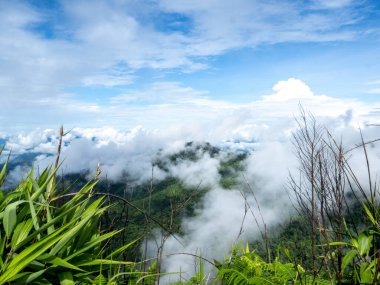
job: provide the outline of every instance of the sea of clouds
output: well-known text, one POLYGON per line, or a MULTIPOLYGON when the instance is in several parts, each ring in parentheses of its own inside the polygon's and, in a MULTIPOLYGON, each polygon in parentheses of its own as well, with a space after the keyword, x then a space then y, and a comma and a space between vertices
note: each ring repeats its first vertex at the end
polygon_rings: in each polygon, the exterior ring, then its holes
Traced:
MULTIPOLYGON (((157 157, 175 153, 183 148, 187 141, 208 142, 224 150, 233 151, 246 151, 250 153, 245 163, 246 169, 241 179, 251 186, 256 195, 265 223, 270 226, 283 221, 292 209, 286 190, 289 173, 297 171, 298 163, 294 154, 295 150, 291 140, 292 133, 298 129, 295 119, 299 114, 301 104, 305 110, 310 111, 315 117, 338 141, 342 140, 347 150, 361 143, 360 128, 366 141, 379 139, 378 127, 370 125, 379 121, 373 106, 357 101, 333 98, 323 95, 315 95, 307 85, 297 79, 292 78, 278 83, 273 87, 273 93, 254 103, 218 112, 206 122, 196 120, 191 124, 172 123, 164 128, 151 128, 140 126, 127 130, 119 130, 111 127, 91 128, 75 128, 65 131, 61 156, 63 173, 73 173, 86 171, 94 173, 99 162, 103 177, 117 182, 127 174, 138 182, 148 179, 152 176, 152 163, 157 157)), ((259 229, 251 212, 243 222, 246 203, 252 210, 257 219, 259 216, 257 202, 248 190, 246 200, 242 196, 243 188, 226 190, 219 187, 220 175, 218 171, 219 161, 224 158, 224 151, 218 156, 212 157, 207 153, 202 154, 198 161, 181 161, 175 165, 169 165, 169 174, 178 178, 192 186, 200 184, 211 188, 198 206, 194 217, 182 219, 183 235, 169 238, 165 244, 163 268, 168 272, 183 272, 183 276, 190 277, 196 270, 193 257, 174 253, 197 253, 208 259, 224 257, 231 244, 243 239, 248 241, 259 238, 259 229), (239 234, 243 224, 243 232, 239 234)), ((15 133, 0 133, 0 140, 6 143, 6 150, 12 153, 11 160, 26 154, 34 153, 33 164, 35 168, 41 169, 54 163, 59 138, 58 129, 36 129, 28 131, 15 133)), ((368 181, 363 150, 359 148, 349 154, 349 161, 360 181, 368 181)), ((367 146, 373 176, 376 180, 380 164, 380 149, 378 143, 372 143, 367 146)), ((9 172, 8 179, 19 179, 26 176, 31 166, 21 164, 9 172)), ((158 231, 157 236, 149 242, 150 254, 154 255, 156 251, 156 243, 161 238, 158 231)), ((154 167, 154 179, 162 179, 168 174, 154 167)))

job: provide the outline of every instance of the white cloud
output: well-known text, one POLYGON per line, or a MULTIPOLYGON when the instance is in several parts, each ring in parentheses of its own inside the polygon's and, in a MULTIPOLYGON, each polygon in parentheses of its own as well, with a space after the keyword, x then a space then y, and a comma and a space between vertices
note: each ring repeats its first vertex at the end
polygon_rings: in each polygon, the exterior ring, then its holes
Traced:
POLYGON ((371 89, 367 91, 367 93, 372 94, 380 94, 380 88, 373 88, 375 89, 371 89))
POLYGON ((309 87, 305 83, 298 79, 293 78, 289 78, 288 80, 279 81, 272 89, 275 93, 271 95, 267 96, 263 96, 263 101, 268 101, 283 102, 296 99, 296 100, 309 99, 314 99, 315 96, 309 87))
POLYGON ((327 8, 332 9, 343 8, 347 6, 352 5, 353 1, 351 0, 316 0, 314 4, 319 8, 327 8))
MULTIPOLYGON (((236 103, 208 98, 207 92, 182 85, 177 82, 158 82, 148 86, 143 90, 132 91, 113 97, 107 106, 101 107, 94 103, 79 104, 69 96, 63 96, 58 100, 59 105, 54 108, 49 108, 49 99, 40 100, 39 104, 45 108, 44 112, 31 114, 31 121, 37 116, 54 116, 57 128, 63 121, 67 129, 80 126, 82 124, 96 128, 100 126, 109 125, 122 130, 132 129, 136 126, 141 125, 149 131, 160 132, 162 137, 171 137, 165 134, 174 134, 174 141, 178 138, 215 142, 237 139, 249 140, 253 138, 262 138, 267 135, 272 136, 270 129, 273 125, 290 130, 294 127, 293 118, 299 111, 299 103, 318 117, 330 117, 345 116, 350 112, 350 124, 378 123, 379 119, 376 112, 380 106, 376 103, 369 104, 355 99, 340 99, 322 95, 316 95, 305 83, 298 79, 292 78, 280 81, 274 85, 272 94, 262 96, 262 99, 244 103, 236 103), (79 116, 75 111, 82 111, 79 116)), ((14 112, 20 112, 31 113, 29 110, 18 109, 14 112)), ((52 120, 47 121, 51 126, 52 120)))
MULTIPOLYGON (((182 276, 187 279, 194 275, 196 258, 185 255, 187 253, 198 254, 203 257, 212 260, 212 258, 223 259, 231 244, 237 241, 244 214, 244 200, 238 190, 229 190, 215 189, 206 194, 195 217, 184 219, 182 224, 185 235, 176 239, 171 237, 165 242, 163 267, 166 272, 182 272, 182 276), (182 243, 180 244, 177 239, 182 243)), ((258 235, 258 230, 252 216, 249 213, 244 223, 245 227, 241 239, 258 235)), ((178 276, 174 275, 161 278, 164 283, 166 282, 178 280, 178 276)), ((151 241, 150 248, 153 254, 155 254, 154 246, 155 242, 151 241)), ((206 272, 210 269, 210 264, 204 263, 206 272)), ((157 239, 161 237, 158 234, 157 239)))
POLYGON ((368 85, 380 85, 380 80, 374 80, 369 82, 368 81, 368 85))
POLYGON ((209 154, 205 153, 199 160, 195 161, 180 161, 178 164, 170 166, 169 171, 171 175, 178 178, 182 181, 187 185, 194 187, 209 187, 213 188, 217 186, 220 178, 220 174, 218 172, 220 157, 211 158, 209 154))
MULTIPOLYGON (((35 126, 53 118, 56 113, 63 117, 62 104, 62 94, 70 93, 69 89, 84 86, 112 87, 130 84, 136 79, 134 72, 140 68, 167 69, 178 68, 184 72, 195 71, 207 67, 209 56, 219 55, 229 50, 266 44, 294 41, 323 41, 351 39, 356 36, 355 28, 351 29, 347 26, 358 18, 347 1, 336 1, 333 6, 342 12, 338 22, 333 14, 320 12, 304 13, 312 9, 307 5, 290 1, 278 3, 240 0, 234 2, 224 1, 223 5, 217 1, 131 1, 62 1, 58 3, 60 9, 51 13, 48 9, 40 10, 28 3, 3 1, 0 4, 0 53, 2 57, 0 63, 0 93, 4 109, 13 111, 5 111, 5 125, 12 121, 19 125, 35 126), (44 102, 52 112, 47 111, 45 116, 37 116, 41 111, 40 102, 44 102), (169 15, 176 15, 183 20, 172 24, 169 15), (44 32, 53 34, 47 37, 44 32), (174 24, 180 28, 172 29, 174 24), (26 119, 33 116, 33 120, 26 119)), ((78 112, 93 111, 97 103, 95 99, 83 98, 80 93, 72 92, 72 104, 67 102, 70 118, 81 123, 86 122, 89 127, 92 121, 104 125, 104 121, 95 118, 90 114, 86 121, 86 115, 78 112), (74 104, 85 106, 75 110, 74 104)), ((208 102, 204 100, 197 103, 204 105, 208 102)))
MULTIPOLYGON (((209 260, 223 260, 231 245, 240 241, 246 241, 261 240, 260 232, 263 228, 261 214, 269 229, 286 219, 291 210, 291 205, 284 187, 288 177, 289 170, 297 166, 297 165, 288 142, 266 142, 255 146, 255 150, 247 160, 247 168, 244 173, 260 205, 261 213, 259 213, 255 200, 247 185, 235 189, 225 190, 215 187, 204 197, 194 217, 182 219, 183 235, 176 238, 170 237, 165 244, 163 266, 166 272, 182 272, 182 277, 189 278, 195 273, 194 263, 196 258, 179 253, 195 253, 209 260), (247 199, 250 209, 244 221, 245 202, 241 192, 245 188, 247 188, 247 199), (258 228, 251 211, 252 210, 261 228, 258 228), (242 226, 242 233, 239 235, 242 226)), ((162 278, 163 283, 177 280, 178 276, 174 275, 162 278)), ((152 240, 150 246, 152 257, 157 253, 153 246, 156 242, 152 240)), ((212 268, 205 263, 206 272, 212 268)), ((158 233, 155 239, 159 240, 161 237, 158 233)))
POLYGON ((123 85, 128 85, 132 83, 135 77, 133 76, 128 76, 108 75, 96 75, 92 76, 84 77, 82 81, 85 87, 86 86, 98 86, 113 87, 123 85))
MULTIPOLYGON (((126 169, 132 175, 143 178, 150 175, 152 160, 159 149, 176 150, 188 141, 207 141, 213 144, 228 146, 235 148, 245 147, 245 143, 252 148, 252 142, 286 142, 295 127, 294 117, 299 114, 299 103, 323 122, 335 129, 342 130, 349 127, 356 128, 360 124, 380 122, 376 111, 379 104, 366 104, 357 100, 338 99, 322 95, 316 95, 305 83, 298 79, 290 78, 274 85, 272 94, 264 96, 259 100, 244 104, 239 104, 216 100, 204 97, 208 93, 180 85, 174 82, 160 82, 152 85, 142 92, 133 92, 116 97, 111 105, 105 109, 100 109, 95 106, 93 110, 94 126, 98 125, 97 117, 108 122, 124 121, 124 127, 114 123, 116 127, 74 128, 64 139, 68 147, 64 147, 61 157, 65 159, 64 172, 73 172, 89 169, 94 171, 99 161, 110 179, 118 179, 126 169), (126 100, 135 100, 136 105, 132 108, 122 103, 126 100), (141 100, 149 101, 149 105, 138 105, 141 100), (242 143, 238 145, 231 143, 235 141, 242 143), (152 98, 151 94, 159 94, 152 98)), ((39 152, 54 155, 57 147, 58 135, 57 130, 47 129, 41 129, 28 132, 1 135, 8 139, 7 147, 12 148, 15 155, 28 151, 39 152)), ((202 180, 208 185, 217 180, 218 174, 216 170, 217 159, 203 156, 201 164, 182 163, 172 170, 172 174, 196 184, 202 180), (200 179, 192 180, 192 176, 200 179)), ((41 165, 47 165, 53 162, 53 157, 43 159, 41 165)), ((82 106, 73 103, 73 107, 90 109, 92 105, 82 106)), ((161 177, 163 173, 157 172, 157 177, 161 177)), ((63 105, 62 110, 71 106, 63 105)), ((71 126, 65 126, 66 131, 71 126)), ((86 116, 91 113, 87 110, 86 116)))
POLYGON ((135 101, 143 101, 149 104, 170 104, 182 102, 193 102, 199 100, 206 99, 200 95, 205 95, 208 93, 206 91, 196 90, 190 87, 184 87, 178 82, 156 82, 150 85, 144 90, 138 90, 137 91, 115 96, 111 98, 111 103, 117 105, 118 105, 135 101))
MULTIPOLYGON (((288 1, 276 2, 271 3, 262 1, 246 1, 242 0, 231 2, 225 1, 222 6, 219 1, 184 1, 176 2, 164 0, 160 2, 161 6, 171 12, 183 13, 193 18, 194 34, 201 39, 190 48, 200 55, 219 54, 231 48, 247 47, 265 43, 275 43, 293 41, 325 41, 351 39, 355 37, 355 33, 347 31, 338 31, 343 27, 352 22, 355 17, 355 13, 349 13, 350 9, 340 14, 341 21, 337 22, 332 15, 313 10, 313 5, 288 1)), ((343 8, 348 5, 336 3, 335 7, 343 8)))

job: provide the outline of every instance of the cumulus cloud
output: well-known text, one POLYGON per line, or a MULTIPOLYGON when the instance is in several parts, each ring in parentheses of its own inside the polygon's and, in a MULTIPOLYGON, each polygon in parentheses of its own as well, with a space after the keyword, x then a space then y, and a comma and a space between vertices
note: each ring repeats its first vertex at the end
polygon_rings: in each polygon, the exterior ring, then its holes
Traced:
POLYGON ((291 100, 296 100, 311 99, 315 98, 315 96, 309 87, 305 83, 298 79, 291 78, 289 79, 280 81, 274 85, 272 89, 274 92, 274 94, 266 96, 263 96, 263 100, 266 101, 283 102, 291 100))

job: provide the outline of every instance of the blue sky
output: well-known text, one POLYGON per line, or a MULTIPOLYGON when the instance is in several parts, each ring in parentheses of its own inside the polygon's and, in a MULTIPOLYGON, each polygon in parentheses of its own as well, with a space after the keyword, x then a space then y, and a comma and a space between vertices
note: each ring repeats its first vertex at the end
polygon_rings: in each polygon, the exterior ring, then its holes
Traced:
POLYGON ((149 128, 163 128, 176 123, 188 124, 194 122, 202 124, 235 112, 252 112, 265 119, 293 114, 289 102, 309 101, 311 107, 321 103, 320 109, 329 110, 329 115, 342 115, 350 109, 357 110, 358 119, 377 121, 375 113, 380 104, 380 1, 339 0, 281 1, 242 0, 231 1, 201 0, 186 1, 162 0, 119 0, 13 1, 0 0, 0 96, 3 107, 0 117, 2 131, 16 131, 37 128, 55 128, 61 124, 71 127, 96 127, 111 126, 122 129, 128 129, 140 125, 149 128), (310 88, 310 93, 298 92, 310 88), (265 100, 272 95, 274 100, 265 100))

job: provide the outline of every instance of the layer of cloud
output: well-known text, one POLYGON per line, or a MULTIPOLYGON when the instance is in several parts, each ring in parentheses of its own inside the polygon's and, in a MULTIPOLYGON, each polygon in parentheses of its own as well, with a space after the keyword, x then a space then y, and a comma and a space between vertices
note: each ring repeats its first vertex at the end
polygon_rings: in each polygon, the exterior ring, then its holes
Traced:
MULTIPOLYGON (((76 137, 83 137, 90 140, 95 136, 98 147, 113 143, 117 146, 129 143, 138 138, 136 146, 140 143, 144 146, 152 142, 159 148, 165 142, 171 142, 175 144, 179 141, 208 141, 212 143, 219 143, 229 141, 253 141, 282 140, 285 134, 289 134, 295 128, 294 117, 298 115, 300 105, 320 119, 338 118, 342 126, 350 125, 356 128, 359 124, 375 123, 379 121, 376 111, 380 106, 375 103, 370 104, 352 99, 339 99, 314 93, 309 86, 299 79, 291 78, 287 80, 280 81, 273 86, 272 94, 262 96, 262 99, 243 104, 233 103, 226 101, 211 99, 207 97, 207 92, 183 86, 176 82, 159 82, 148 87, 144 91, 114 96, 112 105, 102 110, 93 110, 95 125, 102 121, 115 122, 114 127, 92 128, 74 128, 64 139, 69 141, 76 137), (129 102, 135 101, 134 106, 129 108, 125 105, 125 101, 129 102), (117 131, 117 127, 124 129, 130 126, 129 131, 117 131), (148 103, 143 105, 138 104, 141 100, 148 103), (277 133, 272 130, 277 129, 283 130, 277 133), (122 125, 115 123, 122 120, 122 125)), ((37 129, 29 132, 4 133, 2 137, 8 137, 8 147, 12 148, 14 152, 31 149, 37 152, 42 151, 50 145, 56 144, 57 140, 56 132, 51 129, 37 129)), ((70 125, 64 127, 69 130, 70 125)))
MULTIPOLYGON (((185 254, 196 254, 210 260, 223 260, 228 252, 232 243, 260 240, 263 229, 262 217, 269 228, 278 225, 284 221, 292 210, 285 187, 289 172, 295 169, 297 165, 288 142, 266 142, 262 144, 255 144, 255 149, 246 162, 246 169, 241 177, 242 185, 238 188, 226 190, 215 187, 204 197, 194 217, 183 219, 182 224, 183 235, 169 238, 165 244, 163 255, 165 257, 162 264, 165 271, 170 272, 181 272, 183 278, 189 278, 194 275, 197 269, 194 264, 199 263, 198 259, 185 254), (257 202, 259 203, 260 212, 258 208, 257 202), (251 191, 255 193, 254 197, 251 191), (246 215, 244 210, 248 211, 246 215)), ((152 257, 156 252, 155 244, 160 242, 161 235, 157 233, 156 240, 151 240, 150 246, 152 257)), ((165 284, 171 281, 178 280, 178 276, 170 276, 162 278, 165 284)), ((205 261, 205 267, 206 273, 213 268, 205 261)))
POLYGON ((95 119, 103 114, 95 113, 109 102, 106 94, 100 101, 73 89, 83 87, 116 87, 131 84, 136 78, 135 72, 143 68, 162 70, 173 69, 185 72, 207 68, 208 58, 233 50, 267 44, 281 43, 290 41, 309 42, 351 40, 366 32, 364 28, 356 24, 367 15, 361 9, 366 3, 360 5, 347 1, 312 1, 305 3, 291 1, 273 2, 240 0, 233 3, 213 1, 115 1, 57 1, 45 6, 37 6, 25 1, 0 1, 0 95, 5 112, 1 119, 5 126, 12 122, 18 130, 25 126, 51 127, 48 122, 53 119, 57 122, 69 121, 90 127, 114 123, 95 119))

